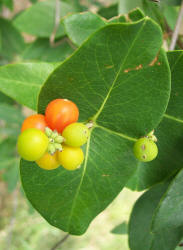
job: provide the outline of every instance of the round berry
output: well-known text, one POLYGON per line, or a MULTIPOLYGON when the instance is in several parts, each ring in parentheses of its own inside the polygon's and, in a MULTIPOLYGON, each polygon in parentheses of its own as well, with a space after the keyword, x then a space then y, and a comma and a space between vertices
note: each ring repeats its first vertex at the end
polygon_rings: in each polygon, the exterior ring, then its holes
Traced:
POLYGON ((21 157, 26 160, 29 161, 35 161, 41 158, 47 150, 49 141, 47 136, 40 130, 33 128, 31 128, 26 130, 21 133, 18 139, 18 151, 21 157))
POLYGON ((77 107, 73 102, 66 99, 55 99, 49 103, 46 109, 45 115, 47 124, 52 130, 56 130, 60 133, 62 132, 65 127, 72 123, 77 122, 79 115, 79 111, 77 107))
POLYGON ((59 163, 57 157, 57 153, 56 153, 53 155, 52 155, 47 152, 40 158, 40 159, 36 161, 37 165, 41 168, 45 169, 46 170, 52 170, 58 168, 60 164, 59 163))
POLYGON ((143 162, 147 162, 151 161, 157 157, 158 151, 157 145, 151 140, 145 137, 139 139, 135 142, 133 150, 135 157, 139 160, 143 162))
POLYGON ((59 162, 65 169, 70 170, 74 170, 78 168, 82 163, 84 159, 84 155, 82 149, 80 148, 72 147, 64 145, 63 147, 63 151, 62 152, 58 152, 58 160, 59 162))
POLYGON ((47 127, 47 124, 45 120, 45 116, 40 114, 34 114, 36 115, 32 115, 26 118, 23 123, 21 128, 21 132, 22 132, 27 129, 31 128, 35 128, 40 130, 44 132, 46 127, 47 127))
POLYGON ((73 123, 69 125, 63 130, 62 136, 63 136, 65 140, 65 144, 74 147, 79 147, 86 143, 89 135, 89 131, 86 125, 85 125, 81 123, 73 123))

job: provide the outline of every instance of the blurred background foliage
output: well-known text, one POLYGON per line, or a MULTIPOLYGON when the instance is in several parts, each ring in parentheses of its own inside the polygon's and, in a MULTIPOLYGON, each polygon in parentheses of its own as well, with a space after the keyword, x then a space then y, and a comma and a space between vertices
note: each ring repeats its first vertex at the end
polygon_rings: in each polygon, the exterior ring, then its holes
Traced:
MULTIPOLYGON (((12 63, 41 61, 54 63, 64 61, 80 44, 80 37, 82 40, 99 27, 105 25, 106 19, 110 19, 115 16, 125 14, 135 7, 141 7, 145 13, 153 18, 162 28, 164 35, 164 48, 168 48, 172 31, 174 28, 178 14, 180 1, 163 1, 158 5, 148 0, 64 0, 60 1, 59 17, 62 19, 55 31, 56 0, 50 0, 40 1, 36 0, 0 0, 0 66, 12 63), (82 32, 82 26, 86 24, 78 21, 73 23, 69 18, 70 15, 76 13, 90 10, 98 15, 90 17, 95 19, 95 23, 96 27, 91 26, 90 29, 86 29, 82 32), (81 31, 77 37, 78 27, 81 28, 81 31), (89 34, 85 34, 87 30, 89 34)), ((51 249, 65 234, 57 229, 49 225, 32 207, 25 198, 21 186, 19 178, 19 158, 16 151, 16 138, 20 131, 21 124, 24 118, 32 113, 32 111, 16 103, 12 99, 0 92, 0 249, 23 250, 30 250, 51 249)), ((60 249, 85 250, 116 250, 120 249, 125 250, 129 249, 127 241, 127 222, 133 204, 140 194, 125 189, 118 197, 91 225, 86 234, 80 237, 73 236, 68 239, 60 249)), ((183 29, 179 35, 176 49, 183 49, 183 29)))

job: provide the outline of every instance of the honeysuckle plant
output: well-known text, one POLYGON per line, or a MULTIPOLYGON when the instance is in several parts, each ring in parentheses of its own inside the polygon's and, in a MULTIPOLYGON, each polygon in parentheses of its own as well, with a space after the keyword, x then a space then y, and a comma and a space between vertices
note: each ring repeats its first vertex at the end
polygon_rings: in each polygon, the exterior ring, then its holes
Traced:
MULTIPOLYGON (((36 163, 20 159, 20 172, 21 182, 27 198, 35 209, 52 225, 72 235, 81 235, 86 232, 90 224, 117 196, 126 187, 135 191, 145 191, 135 204, 128 223, 129 247, 133 250, 173 250, 178 246, 183 236, 183 180, 182 176, 183 156, 183 59, 182 35, 173 34, 174 29, 180 28, 181 12, 179 12, 181 1, 172 0, 166 1, 133 0, 121 1, 108 7, 100 7, 97 14, 86 10, 86 6, 76 3, 72 4, 67 1, 48 1, 38 2, 32 5, 29 10, 25 10, 11 21, 0 19, 0 31, 1 22, 11 28, 17 39, 18 46, 5 56, 7 61, 17 54, 20 62, 0 67, 0 91, 17 102, 30 108, 40 114, 44 114, 46 106, 54 99, 65 98, 74 102, 80 110, 79 122, 90 125, 90 131, 87 142, 82 148, 86 159, 76 171, 68 171, 62 167, 49 171, 36 167, 36 163), (24 43, 21 32, 25 32, 38 38, 28 45, 24 43), (139 151, 134 151, 134 145, 141 138, 143 142, 139 151), (153 157, 148 151, 144 151, 149 144, 153 145, 153 157), (56 10, 57 18, 54 23, 55 10, 59 5, 60 11, 56 10), (173 46, 176 50, 168 50, 169 46, 173 46), (48 19, 47 13, 51 14, 48 19)), ((50 139, 53 134, 63 142, 64 138, 56 132, 47 129, 46 134, 50 139)), ((124 223, 113 231, 124 235, 124 223)), ((2 46, 8 46, 3 41, 2 46)), ((0 49, 0 54, 5 54, 0 49)))

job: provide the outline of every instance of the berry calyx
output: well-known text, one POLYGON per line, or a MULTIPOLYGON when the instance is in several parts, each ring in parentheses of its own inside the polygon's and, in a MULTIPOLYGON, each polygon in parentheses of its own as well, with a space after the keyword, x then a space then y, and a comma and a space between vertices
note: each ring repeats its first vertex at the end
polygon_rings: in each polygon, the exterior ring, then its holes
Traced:
POLYGON ((135 157, 139 160, 143 162, 148 162, 153 160, 157 157, 158 151, 157 144, 156 146, 155 142, 145 137, 137 140, 134 145, 133 150, 135 157))
POLYGON ((62 151, 62 145, 60 145, 64 142, 64 138, 59 134, 58 133, 57 131, 52 131, 50 128, 46 127, 45 132, 49 140, 48 150, 48 154, 49 152, 52 156, 58 149, 58 151, 62 151))
POLYGON ((155 141, 153 142, 157 142, 157 138, 154 134, 154 130, 153 130, 149 133, 148 133, 146 137, 150 140, 155 141))

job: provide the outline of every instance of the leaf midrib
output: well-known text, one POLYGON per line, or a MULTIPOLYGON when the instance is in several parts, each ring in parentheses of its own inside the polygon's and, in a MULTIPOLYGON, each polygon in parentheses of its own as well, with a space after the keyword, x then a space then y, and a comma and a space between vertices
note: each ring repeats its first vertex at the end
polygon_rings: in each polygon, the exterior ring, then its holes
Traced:
POLYGON ((133 48, 136 41, 144 27, 144 26, 148 20, 146 16, 144 19, 144 21, 135 38, 134 39, 134 40, 131 45, 124 59, 123 58, 123 62, 122 65, 121 65, 119 70, 110 88, 109 89, 108 93, 107 93, 106 97, 100 107, 98 111, 94 116, 92 120, 95 122, 96 122, 99 116, 103 110, 106 103, 109 98, 114 86, 123 67, 126 62, 126 61, 128 58, 130 53, 133 48))
POLYGON ((183 120, 180 119, 170 115, 166 114, 165 114, 162 116, 168 119, 172 120, 179 123, 183 123, 183 120))
POLYGON ((69 232, 71 219, 72 219, 73 214, 76 203, 77 198, 80 190, 81 186, 82 185, 86 170, 87 162, 88 162, 88 158, 90 143, 91 136, 93 129, 92 127, 92 131, 91 129, 90 133, 87 143, 85 156, 85 160, 83 168, 83 171, 81 175, 81 179, 75 194, 72 205, 70 215, 68 221, 67 227, 67 231, 69 232))

